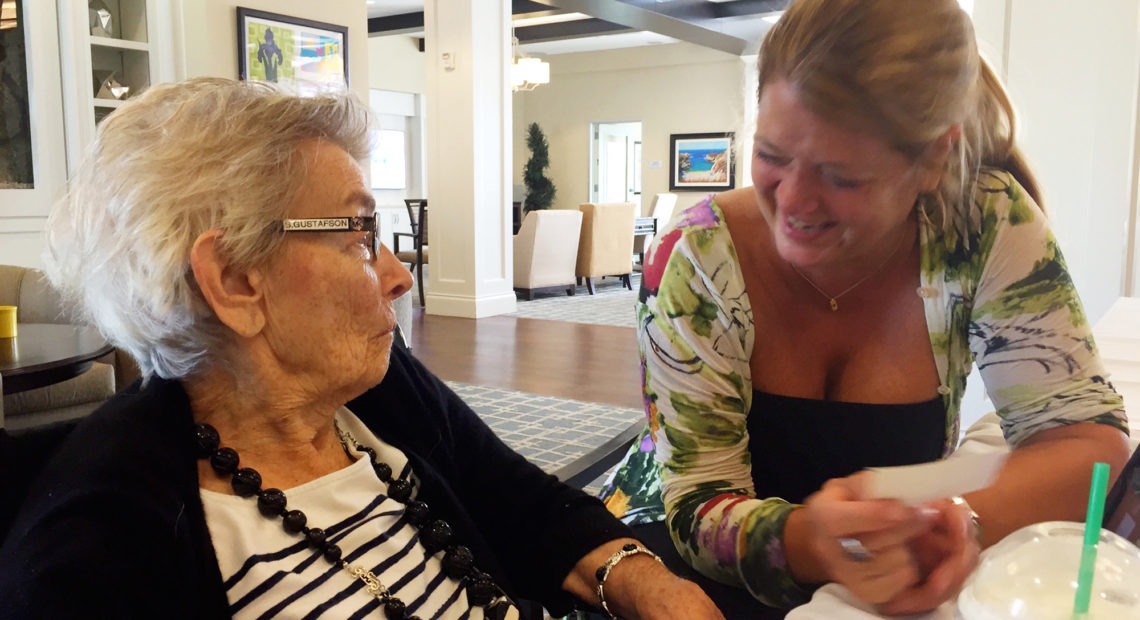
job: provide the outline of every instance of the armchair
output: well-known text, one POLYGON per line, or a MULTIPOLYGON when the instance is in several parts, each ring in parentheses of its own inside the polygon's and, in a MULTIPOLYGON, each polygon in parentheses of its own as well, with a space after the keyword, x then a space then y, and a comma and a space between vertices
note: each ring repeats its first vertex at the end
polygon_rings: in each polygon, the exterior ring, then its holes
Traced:
POLYGON ((588 290, 591 295, 595 293, 593 277, 620 276, 625 286, 632 289, 629 277, 632 271, 632 260, 634 239, 633 234, 637 208, 633 202, 620 203, 584 203, 579 206, 583 216, 575 275, 578 279, 585 278, 588 290))
POLYGON ((546 288, 566 288, 567 295, 575 295, 575 268, 582 218, 581 211, 561 210, 537 210, 526 214, 518 233, 514 238, 514 289, 526 295, 527 299, 533 299, 535 290, 546 288))
MULTIPOLYGON (((95 362, 88 371, 74 378, 49 386, 3 396, 3 412, 7 428, 13 431, 73 420, 87 415, 115 393, 117 389, 124 387, 140 375, 133 360, 125 352, 117 350, 95 362)), ((66 324, 72 322, 63 312, 61 300, 41 271, 18 266, 0 265, 0 305, 17 305, 18 322, 66 324)))
POLYGON ((412 231, 410 234, 400 232, 394 233, 394 253, 399 260, 410 265, 410 269, 416 271, 419 294, 420 306, 425 306, 424 297, 423 266, 429 262, 428 247, 428 199, 405 199, 412 231), (412 243, 412 250, 400 250, 400 240, 403 236, 410 239, 412 243))

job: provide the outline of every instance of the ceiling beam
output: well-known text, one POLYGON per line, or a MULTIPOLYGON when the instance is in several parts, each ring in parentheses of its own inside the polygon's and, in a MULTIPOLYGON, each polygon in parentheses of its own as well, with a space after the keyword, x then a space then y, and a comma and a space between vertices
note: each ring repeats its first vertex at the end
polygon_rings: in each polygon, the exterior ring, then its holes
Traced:
POLYGON ((721 19, 740 17, 748 17, 756 15, 772 13, 786 10, 791 0, 737 0, 733 2, 710 3, 713 7, 714 18, 721 19))
POLYGON ((631 28, 593 18, 513 28, 515 35, 521 44, 572 39, 619 33, 631 32, 631 28))
POLYGON ((748 17, 785 10, 791 0, 735 0, 716 2, 710 2, 706 0, 671 0, 667 3, 656 0, 620 0, 622 3, 690 22, 699 23, 715 19, 725 19, 739 17, 748 17))
POLYGON ((368 35, 422 34, 424 27, 424 12, 415 12, 368 19, 368 35))
POLYGON ((691 43, 739 56, 745 52, 747 42, 738 38, 666 15, 614 0, 532 0, 537 3, 571 12, 583 13, 605 21, 635 30, 653 32, 691 43))
MULTIPOLYGON (((424 27, 424 15, 422 11, 408 13, 368 19, 368 35, 422 34, 424 27)), ((537 17, 564 13, 560 10, 553 9, 549 6, 528 0, 512 0, 512 16, 537 17)))

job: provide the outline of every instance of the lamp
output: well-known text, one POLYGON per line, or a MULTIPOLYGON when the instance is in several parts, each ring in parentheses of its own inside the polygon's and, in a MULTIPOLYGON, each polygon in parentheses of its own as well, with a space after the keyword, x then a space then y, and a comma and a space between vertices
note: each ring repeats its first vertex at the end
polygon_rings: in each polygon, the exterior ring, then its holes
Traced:
POLYGON ((530 91, 540 85, 549 83, 550 79, 549 64, 537 58, 522 56, 518 50, 519 41, 512 33, 512 48, 513 62, 511 68, 512 91, 530 91))

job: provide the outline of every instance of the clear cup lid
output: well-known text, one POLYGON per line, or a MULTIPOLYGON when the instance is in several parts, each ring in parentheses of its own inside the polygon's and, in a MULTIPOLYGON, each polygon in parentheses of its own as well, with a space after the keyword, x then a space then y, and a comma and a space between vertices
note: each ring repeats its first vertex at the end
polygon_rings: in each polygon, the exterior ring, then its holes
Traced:
MULTIPOLYGON (((959 612, 964 620, 1005 620, 1022 619, 1045 620, 1071 620, 1083 543, 1083 524, 1068 522, 1044 522, 1020 529, 983 553, 977 569, 966 582, 958 600, 959 612)), ((1140 549, 1115 533, 1101 529, 1088 620, 1140 619, 1140 549)))

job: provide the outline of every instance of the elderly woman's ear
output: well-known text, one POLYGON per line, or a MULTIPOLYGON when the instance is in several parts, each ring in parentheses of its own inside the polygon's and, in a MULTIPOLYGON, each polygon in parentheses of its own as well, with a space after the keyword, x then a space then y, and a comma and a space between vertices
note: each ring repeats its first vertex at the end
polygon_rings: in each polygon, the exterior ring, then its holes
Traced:
POLYGON ((245 270, 229 264, 219 247, 221 231, 212 229, 201 234, 192 247, 190 257, 191 266, 198 285, 206 301, 220 321, 241 337, 252 337, 259 333, 265 325, 265 316, 263 303, 263 291, 264 273, 257 269, 245 270))

